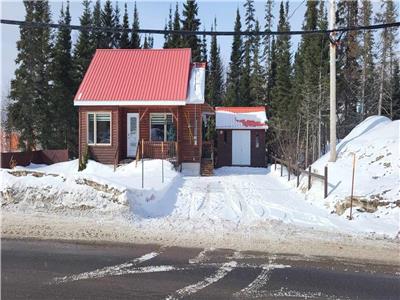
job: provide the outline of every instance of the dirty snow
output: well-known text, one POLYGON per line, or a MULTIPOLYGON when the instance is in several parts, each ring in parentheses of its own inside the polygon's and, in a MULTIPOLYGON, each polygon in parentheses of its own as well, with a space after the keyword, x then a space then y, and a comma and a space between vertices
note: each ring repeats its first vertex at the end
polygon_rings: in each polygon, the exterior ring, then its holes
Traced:
MULTIPOLYGON (((280 178, 280 166, 265 168, 226 167, 215 170, 215 177, 186 177, 175 171, 170 163, 164 161, 165 181, 161 179, 161 160, 145 160, 144 190, 141 186, 142 165, 134 162, 120 167, 114 172, 112 167, 89 161, 87 169, 79 173, 77 160, 47 166, 41 165, 32 165, 11 170, 0 169, 0 198, 2 206, 2 232, 7 236, 45 236, 54 238, 101 239, 127 241, 149 238, 166 243, 168 238, 188 245, 215 246, 234 245, 242 249, 263 249, 267 246, 260 241, 272 236, 275 240, 268 245, 269 250, 282 246, 281 241, 293 239, 293 245, 285 244, 285 251, 300 249, 296 244, 299 239, 312 238, 331 242, 346 236, 363 238, 372 247, 371 238, 397 238, 399 230, 399 207, 395 205, 399 197, 399 121, 392 122, 383 117, 372 117, 360 124, 338 146, 338 161, 334 164, 329 163, 330 196, 324 200, 322 183, 315 181, 310 191, 306 192, 306 179, 302 180, 300 188, 295 189, 295 178, 288 182, 286 174, 280 178), (357 169, 355 195, 386 203, 373 213, 355 210, 355 219, 351 221, 346 218, 347 212, 340 214, 334 212, 337 203, 346 199, 350 192, 349 183, 352 156, 351 152, 357 153, 357 169), (78 231, 86 225, 84 232, 78 231), (61 226, 55 226, 53 219, 61 226), (250 239, 255 245, 249 244, 250 239)), ((324 156, 312 166, 314 171, 322 172, 329 156, 324 156)), ((325 244, 326 253, 336 253, 336 250, 325 244)), ((348 248, 354 248, 354 241, 350 239, 348 248)))

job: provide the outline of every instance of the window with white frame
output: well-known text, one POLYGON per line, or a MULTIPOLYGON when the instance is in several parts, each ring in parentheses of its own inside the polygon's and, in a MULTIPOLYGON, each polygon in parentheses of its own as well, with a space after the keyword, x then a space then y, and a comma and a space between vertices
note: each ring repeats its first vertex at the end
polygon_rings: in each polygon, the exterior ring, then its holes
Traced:
POLYGON ((151 141, 176 141, 176 132, 175 127, 173 122, 173 118, 172 114, 168 113, 150 113, 150 129, 151 141))
POLYGON ((89 112, 88 115, 88 132, 87 141, 89 145, 111 145, 111 112, 89 112))

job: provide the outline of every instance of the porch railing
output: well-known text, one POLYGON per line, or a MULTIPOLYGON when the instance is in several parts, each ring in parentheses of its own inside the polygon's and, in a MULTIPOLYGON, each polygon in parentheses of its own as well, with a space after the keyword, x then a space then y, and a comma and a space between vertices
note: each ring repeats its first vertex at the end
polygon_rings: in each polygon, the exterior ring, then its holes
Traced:
POLYGON ((164 159, 169 160, 174 162, 178 161, 178 143, 174 141, 160 142, 162 141, 143 141, 143 158, 164 159))

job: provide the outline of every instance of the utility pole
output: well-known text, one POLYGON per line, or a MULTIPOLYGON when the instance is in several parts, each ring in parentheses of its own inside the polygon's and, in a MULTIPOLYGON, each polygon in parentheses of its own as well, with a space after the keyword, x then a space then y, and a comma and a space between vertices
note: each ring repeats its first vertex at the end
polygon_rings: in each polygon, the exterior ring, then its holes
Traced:
MULTIPOLYGON (((332 31, 330 39, 330 155, 329 162, 335 162, 337 154, 336 153, 336 41, 335 36, 336 34, 332 31)), ((335 28, 336 18, 336 9, 335 0, 329 0, 329 29, 332 30, 335 28)))

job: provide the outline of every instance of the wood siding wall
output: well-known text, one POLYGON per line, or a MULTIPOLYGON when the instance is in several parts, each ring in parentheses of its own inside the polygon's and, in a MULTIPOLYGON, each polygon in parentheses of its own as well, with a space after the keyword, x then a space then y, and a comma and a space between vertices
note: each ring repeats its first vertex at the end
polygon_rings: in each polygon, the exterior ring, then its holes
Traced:
MULTIPOLYGON (((217 166, 219 167, 232 165, 232 129, 226 130, 217 130, 217 166), (227 139, 225 144, 224 139, 225 131, 227 139)), ((251 149, 250 153, 251 157, 251 167, 265 167, 265 131, 262 129, 252 129, 250 134, 251 138, 250 145, 251 145, 251 149), (260 147, 256 148, 256 137, 257 133, 259 136, 259 146, 260 147)))
POLYGON ((119 107, 79 107, 79 156, 81 157, 85 150, 87 146, 88 121, 87 114, 89 112, 111 112, 111 145, 99 145, 89 146, 89 152, 90 158, 102 163, 107 164, 113 164, 115 160, 115 156, 117 155, 117 160, 121 159, 120 158, 119 151, 120 128, 119 107))
POLYGON ((207 105, 187 105, 185 106, 160 106, 138 107, 80 107, 79 110, 79 153, 80 157, 84 153, 87 143, 87 113, 103 111, 106 112, 112 112, 112 144, 109 146, 90 146, 89 151, 92 159, 107 164, 113 164, 116 152, 118 148, 117 157, 118 161, 127 157, 127 113, 139 113, 139 139, 150 140, 150 113, 173 113, 173 121, 177 130, 177 134, 179 162, 200 162, 201 158, 202 134, 202 112, 213 110, 207 105), (197 119, 197 145, 194 144, 195 128, 196 128, 195 119, 197 119))

